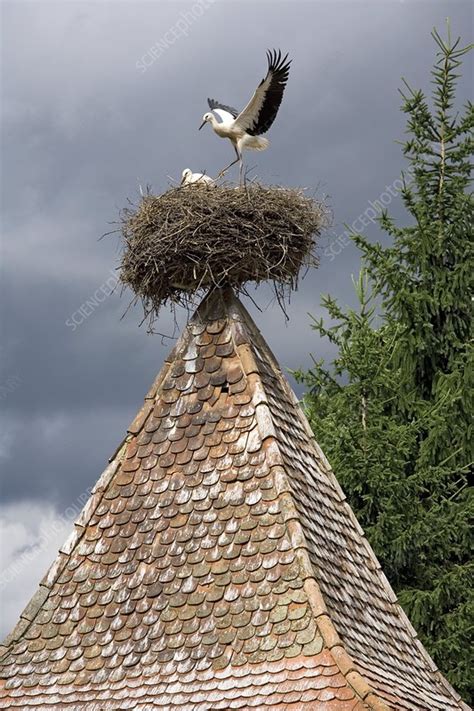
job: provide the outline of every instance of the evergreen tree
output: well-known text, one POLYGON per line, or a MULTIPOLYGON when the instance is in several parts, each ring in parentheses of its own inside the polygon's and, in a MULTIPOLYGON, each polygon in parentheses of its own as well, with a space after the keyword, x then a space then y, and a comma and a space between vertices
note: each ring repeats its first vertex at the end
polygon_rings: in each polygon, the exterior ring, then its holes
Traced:
POLYGON ((469 191, 474 115, 472 104, 466 105, 463 117, 454 112, 457 73, 467 48, 460 48, 460 40, 444 42, 436 31, 432 31, 438 52, 433 74, 432 110, 424 94, 404 84, 403 109, 408 116, 408 138, 402 148, 409 161, 412 181, 402 189, 403 202, 411 218, 411 225, 399 228, 386 212, 381 215, 380 225, 393 239, 388 249, 354 234, 353 239, 361 251, 363 270, 356 286, 360 309, 343 311, 330 296, 322 301, 334 324, 328 328, 322 320, 315 320, 312 328, 335 344, 339 352, 329 367, 319 360, 309 372, 295 374, 310 388, 304 400, 316 437, 326 453, 401 602, 435 661, 467 701, 474 701, 470 654, 474 614, 474 565, 469 557, 470 525, 474 506, 468 476, 473 460, 472 414, 473 370, 471 302, 473 266, 471 232, 474 202, 469 191))

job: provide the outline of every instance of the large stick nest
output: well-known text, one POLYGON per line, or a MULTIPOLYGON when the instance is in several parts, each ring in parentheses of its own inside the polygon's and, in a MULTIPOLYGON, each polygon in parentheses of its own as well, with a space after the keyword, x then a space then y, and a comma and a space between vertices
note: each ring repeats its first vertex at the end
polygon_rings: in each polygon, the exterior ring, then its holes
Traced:
POLYGON ((152 324, 161 307, 169 303, 190 306, 194 293, 230 284, 237 292, 246 292, 245 284, 272 281, 280 306, 297 286, 300 272, 303 267, 317 266, 316 244, 318 236, 327 222, 327 211, 324 205, 307 196, 302 190, 265 186, 254 183, 244 188, 189 185, 171 189, 159 196, 145 194, 137 206, 123 210, 121 228, 124 244, 120 273, 121 282, 130 287, 142 302, 146 319, 152 324))

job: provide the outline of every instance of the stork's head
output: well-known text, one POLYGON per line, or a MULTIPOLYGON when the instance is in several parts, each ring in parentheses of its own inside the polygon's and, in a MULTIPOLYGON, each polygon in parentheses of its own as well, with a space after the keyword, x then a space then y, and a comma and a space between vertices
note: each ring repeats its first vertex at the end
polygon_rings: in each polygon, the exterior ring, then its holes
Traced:
POLYGON ((186 181, 192 174, 192 173, 191 169, 187 168, 183 170, 182 174, 181 185, 183 185, 186 181))
POLYGON ((212 121, 214 118, 213 114, 209 112, 205 113, 202 120, 202 124, 200 125, 199 130, 201 130, 204 125, 208 122, 212 122, 212 121))

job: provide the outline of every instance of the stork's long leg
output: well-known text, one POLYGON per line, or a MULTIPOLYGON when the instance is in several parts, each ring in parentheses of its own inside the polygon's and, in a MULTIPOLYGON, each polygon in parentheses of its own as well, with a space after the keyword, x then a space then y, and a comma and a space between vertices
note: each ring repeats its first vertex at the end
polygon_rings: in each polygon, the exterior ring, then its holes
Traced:
POLYGON ((241 161, 241 155, 234 144, 232 144, 234 148, 237 158, 233 161, 227 166, 219 172, 218 177, 222 177, 228 169, 236 163, 240 161, 241 161))
POLYGON ((239 184, 241 188, 243 186, 243 182, 242 178, 243 174, 243 160, 241 155, 240 159, 239 178, 239 184))

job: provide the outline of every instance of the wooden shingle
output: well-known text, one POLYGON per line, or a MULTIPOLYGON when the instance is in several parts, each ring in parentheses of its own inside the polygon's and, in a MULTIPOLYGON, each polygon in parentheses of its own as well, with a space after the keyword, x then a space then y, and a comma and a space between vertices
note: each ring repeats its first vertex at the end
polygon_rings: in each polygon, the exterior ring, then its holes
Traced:
POLYGON ((159 709, 206 711, 213 709, 313 709, 317 711, 407 711, 445 711, 468 708, 435 668, 402 611, 325 458, 312 437, 309 425, 270 351, 247 312, 230 291, 216 291, 200 306, 149 392, 145 402, 78 521, 74 538, 62 551, 6 643, 0 663, 0 708, 104 711, 159 709))

